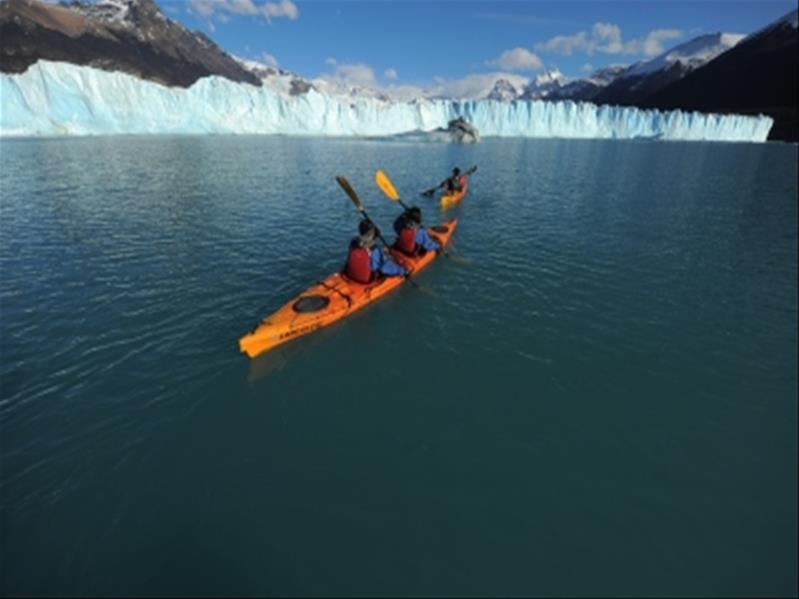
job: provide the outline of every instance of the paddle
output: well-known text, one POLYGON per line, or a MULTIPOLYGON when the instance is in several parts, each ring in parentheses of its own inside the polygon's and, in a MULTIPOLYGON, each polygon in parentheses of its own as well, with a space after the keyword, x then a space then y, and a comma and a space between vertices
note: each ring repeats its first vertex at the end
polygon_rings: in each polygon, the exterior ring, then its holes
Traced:
MULTIPOLYGON (((420 194, 427 197, 432 197, 435 191, 443 185, 443 183, 424 191, 420 194)), ((477 165, 474 165, 464 173, 462 173, 466 176, 470 176, 478 169, 477 165)))
MULTIPOLYGON (((409 210, 408 206, 402 201, 396 189, 384 171, 378 169, 375 174, 375 180, 378 186, 384 193, 387 197, 393 201, 398 201, 406 211, 409 210)), ((446 257, 452 259, 453 257, 448 251, 447 252, 442 244, 441 246, 441 253, 446 257)))
MULTIPOLYGON (((349 197, 357 209, 365 219, 373 223, 374 222, 368 215, 362 202, 353 188, 345 177, 338 175, 336 177, 337 182, 349 197)), ((388 255, 391 256, 390 250, 390 246, 383 237, 379 229, 375 225, 377 236, 383 244, 388 252, 388 255)), ((419 286, 412 278, 409 270, 406 278, 415 288, 419 289, 419 286)))

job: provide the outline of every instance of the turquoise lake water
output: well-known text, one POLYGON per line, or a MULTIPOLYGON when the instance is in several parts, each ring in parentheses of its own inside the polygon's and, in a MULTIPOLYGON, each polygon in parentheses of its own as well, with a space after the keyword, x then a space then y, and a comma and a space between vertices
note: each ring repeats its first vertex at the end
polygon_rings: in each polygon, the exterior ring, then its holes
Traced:
POLYGON ((0 222, 0 594, 558 595, 787 596, 797 594, 797 145, 490 139, 473 146, 342 140, 210 136, 1 141, 0 222), (375 168, 384 168, 406 199, 419 204, 429 224, 444 216, 417 192, 439 182, 453 166, 479 165, 468 198, 448 215, 460 217, 453 250, 469 264, 441 258, 417 278, 430 293, 407 286, 347 320, 254 361, 237 352, 237 338, 304 288, 340 267, 359 217, 333 177, 347 176, 384 232, 398 212, 372 182, 375 168))

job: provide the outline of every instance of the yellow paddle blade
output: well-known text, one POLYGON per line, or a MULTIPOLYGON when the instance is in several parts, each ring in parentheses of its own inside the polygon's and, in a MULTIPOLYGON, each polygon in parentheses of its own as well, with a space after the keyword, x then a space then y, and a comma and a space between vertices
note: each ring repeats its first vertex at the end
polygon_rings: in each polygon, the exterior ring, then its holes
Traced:
POLYGON ((363 212, 364 208, 361 201, 354 190, 345 177, 338 175, 337 174, 336 179, 339 184, 348 196, 359 211, 363 212))
POLYGON ((386 174, 382 170, 378 169, 375 174, 375 180, 379 188, 392 200, 399 200, 399 195, 386 174))

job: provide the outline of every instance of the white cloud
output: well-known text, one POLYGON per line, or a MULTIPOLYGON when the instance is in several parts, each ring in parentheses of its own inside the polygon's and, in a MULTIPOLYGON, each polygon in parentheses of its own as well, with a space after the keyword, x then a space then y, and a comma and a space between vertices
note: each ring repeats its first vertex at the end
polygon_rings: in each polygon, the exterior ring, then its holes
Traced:
POLYGON ((617 25, 598 22, 593 25, 591 31, 591 39, 594 45, 592 49, 603 53, 614 54, 624 51, 624 46, 622 42, 621 30, 617 25))
POLYGON ((495 65, 504 70, 535 70, 541 68, 543 64, 539 57, 525 48, 519 47, 505 51, 495 60, 489 62, 488 64, 495 65))
POLYGON ((674 29, 659 29, 649 33, 643 41, 643 53, 647 56, 655 56, 661 54, 666 50, 662 44, 665 41, 682 37, 682 31, 674 29))
POLYGON ((685 34, 681 30, 673 29, 659 29, 650 31, 644 38, 636 38, 625 42, 622 37, 621 30, 617 24, 598 22, 592 26, 590 31, 580 31, 572 35, 564 36, 556 36, 545 42, 536 44, 536 51, 549 52, 565 55, 570 55, 576 52, 581 52, 591 55, 596 53, 615 54, 643 54, 647 56, 652 56, 662 53, 664 49, 662 43, 668 40, 681 37, 685 34))
MULTIPOLYGON (((420 87, 404 84, 398 85, 393 83, 388 85, 381 85, 377 80, 374 69, 365 63, 341 64, 335 59, 331 57, 324 61, 334 67, 333 72, 321 74, 315 81, 320 81, 339 89, 354 86, 371 89, 377 93, 388 96, 397 101, 408 101, 429 95, 428 91, 420 87)), ((389 68, 384 71, 384 76, 391 80, 398 78, 396 70, 389 68)))
POLYGON ((377 83, 373 69, 369 66, 363 63, 351 64, 339 64, 334 62, 335 69, 332 73, 320 75, 320 78, 325 80, 343 84, 377 88, 377 83))
POLYGON ((588 46, 587 34, 584 30, 571 36, 556 36, 545 42, 536 44, 536 49, 545 52, 551 52, 564 55, 570 55, 575 51, 585 51, 588 46))
POLYGON ((266 65, 277 69, 279 65, 278 61, 274 55, 264 52, 260 57, 261 62, 266 65))
POLYGON ((489 93, 498 79, 507 79, 516 89, 521 89, 529 82, 529 78, 515 74, 503 72, 494 72, 468 75, 462 79, 450 80, 438 77, 434 79, 435 84, 430 90, 431 94, 437 96, 472 99, 482 97, 489 93))
POLYGON ((259 10, 253 3, 251 0, 230 0, 229 5, 229 11, 236 14, 245 15, 253 15, 258 14, 259 10))
POLYGON ((298 7, 290 0, 281 0, 279 3, 267 2, 263 5, 262 10, 267 17, 268 18, 274 18, 285 17, 291 20, 296 20, 299 15, 298 7))
MULTIPOLYGON (((269 21, 274 18, 287 18, 295 21, 299 15, 299 10, 292 0, 282 0, 278 2, 267 1, 262 4, 258 4, 252 0, 188 0, 189 10, 208 20, 214 15, 220 20, 225 20, 229 15, 256 16, 262 16, 269 21)), ((209 21, 209 26, 213 28, 209 21)))
POLYGON ((202 17, 208 17, 212 15, 218 7, 218 3, 214 0, 189 0, 188 4, 190 10, 202 17))
POLYGON ((586 64, 582 65, 580 69, 582 72, 589 73, 593 72, 596 69, 589 63, 584 63, 586 64))

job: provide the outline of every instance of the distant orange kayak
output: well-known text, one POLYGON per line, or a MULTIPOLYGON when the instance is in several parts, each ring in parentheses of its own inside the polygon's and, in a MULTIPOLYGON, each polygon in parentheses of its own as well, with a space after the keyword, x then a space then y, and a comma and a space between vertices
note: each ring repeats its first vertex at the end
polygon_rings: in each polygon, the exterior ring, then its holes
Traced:
MULTIPOLYGON (((366 306, 404 283, 405 277, 382 277, 372 283, 364 284, 353 281, 340 272, 336 272, 302 292, 256 326, 253 331, 239 339, 239 350, 253 358, 280 345, 329 325, 366 306)), ((392 257, 414 275, 431 263, 437 256, 437 252, 427 252, 421 256, 409 257, 392 249, 392 257)), ((457 219, 453 219, 427 229, 430 236, 444 247, 449 241, 458 223, 457 219)))
POLYGON ((462 190, 458 192, 453 192, 445 194, 440 197, 440 205, 442 209, 447 209, 456 205, 464 198, 468 190, 468 179, 466 179, 464 184, 462 190))

